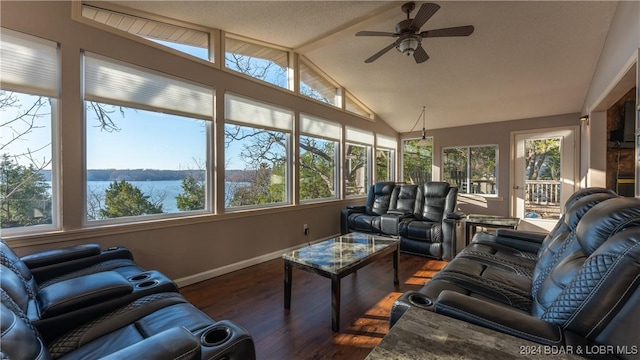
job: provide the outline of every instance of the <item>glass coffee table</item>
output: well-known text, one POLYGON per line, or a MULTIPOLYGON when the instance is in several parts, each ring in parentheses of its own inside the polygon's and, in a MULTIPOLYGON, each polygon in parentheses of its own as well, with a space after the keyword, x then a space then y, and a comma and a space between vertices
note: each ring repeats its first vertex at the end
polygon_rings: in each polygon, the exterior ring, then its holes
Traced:
POLYGON ((283 254, 284 264, 284 309, 290 309, 291 303, 292 269, 294 267, 326 277, 331 279, 332 329, 335 333, 339 331, 340 305, 340 283, 341 279, 374 261, 389 255, 393 256, 394 284, 398 284, 399 240, 392 238, 359 233, 351 233, 323 241, 283 254))

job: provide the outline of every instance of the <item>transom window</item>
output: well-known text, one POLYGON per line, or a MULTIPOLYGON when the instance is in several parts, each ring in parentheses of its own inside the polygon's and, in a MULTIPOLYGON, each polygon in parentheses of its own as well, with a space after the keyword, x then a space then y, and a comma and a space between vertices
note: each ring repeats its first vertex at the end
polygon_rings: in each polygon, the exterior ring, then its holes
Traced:
POLYGON ((209 33, 175 25, 105 9, 89 5, 82 4, 82 16, 98 22, 129 33, 152 41, 159 44, 204 60, 210 60, 209 47, 209 33))
POLYGON ((300 56, 299 67, 300 78, 299 82, 300 88, 300 95, 305 96, 324 103, 335 106, 340 106, 340 88, 331 81, 327 79, 327 77, 323 75, 307 60, 300 56))
POLYGON ((256 79, 261 80, 285 89, 289 88, 288 72, 289 66, 289 52, 246 41, 227 35, 225 38, 225 67, 256 79))
POLYGON ((370 112, 355 99, 352 95, 347 92, 345 98, 345 110, 349 112, 366 118, 371 119, 372 116, 370 112))
POLYGON ((0 143, 0 223, 3 231, 31 231, 37 229, 51 229, 58 225, 58 199, 56 170, 57 162, 53 137, 56 120, 56 105, 58 94, 58 45, 53 42, 6 29, 0 27, 0 57, 2 61, 0 68, 0 143))
POLYGON ((497 194, 497 169, 498 149, 497 145, 489 145, 485 146, 461 147, 447 148, 443 149, 443 171, 442 176, 443 180, 459 188, 460 193, 493 195, 497 194))

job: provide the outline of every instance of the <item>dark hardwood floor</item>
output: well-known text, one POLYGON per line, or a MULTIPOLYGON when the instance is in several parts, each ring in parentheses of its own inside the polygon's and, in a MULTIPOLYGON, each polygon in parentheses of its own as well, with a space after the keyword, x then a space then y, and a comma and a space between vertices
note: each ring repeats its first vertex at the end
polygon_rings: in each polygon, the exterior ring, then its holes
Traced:
POLYGON ((341 313, 339 334, 331 331, 330 279, 294 268, 293 273, 292 302, 290 310, 284 310, 284 267, 282 258, 273 260, 182 288, 181 292, 190 302, 216 320, 228 319, 244 327, 254 338, 258 359, 296 360, 301 359, 342 359, 355 360, 364 359, 388 331, 388 321, 391 307, 396 298, 405 291, 418 289, 447 263, 401 253, 399 269, 400 285, 394 285, 391 256, 366 266, 357 272, 343 279, 341 285, 341 313))

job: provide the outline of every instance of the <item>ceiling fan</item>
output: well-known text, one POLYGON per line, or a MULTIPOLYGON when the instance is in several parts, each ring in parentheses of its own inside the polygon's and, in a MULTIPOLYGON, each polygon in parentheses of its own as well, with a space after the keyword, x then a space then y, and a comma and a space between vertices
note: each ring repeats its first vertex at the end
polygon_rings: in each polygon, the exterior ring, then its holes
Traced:
POLYGON ((394 47, 400 52, 408 56, 412 55, 417 63, 421 63, 428 60, 429 56, 423 48, 421 43, 423 38, 434 37, 470 36, 475 28, 471 25, 429 30, 420 32, 420 28, 440 9, 439 5, 432 3, 423 3, 417 13, 415 18, 411 19, 410 14, 415 8, 415 2, 409 2, 402 5, 401 9, 407 16, 408 18, 396 24, 396 33, 375 31, 359 31, 355 36, 375 36, 396 37, 397 40, 365 60, 365 63, 370 63, 374 61, 390 50, 394 47))

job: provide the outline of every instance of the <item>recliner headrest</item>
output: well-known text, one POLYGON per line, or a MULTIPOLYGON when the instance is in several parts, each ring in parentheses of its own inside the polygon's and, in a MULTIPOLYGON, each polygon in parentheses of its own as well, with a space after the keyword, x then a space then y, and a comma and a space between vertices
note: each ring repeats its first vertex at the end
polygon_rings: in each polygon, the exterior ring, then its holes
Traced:
POLYGON ((592 207, 582 218, 579 222, 576 228, 576 232, 577 240, 580 244, 585 254, 591 254, 605 241, 614 234, 626 228, 636 226, 640 226, 640 199, 636 198, 620 197, 606 200, 592 207))
POLYGON ((423 185, 423 195, 426 197, 444 197, 449 193, 450 184, 446 182, 428 182, 423 185))
POLYGON ((617 196, 617 194, 612 190, 600 187, 591 187, 587 188, 581 189, 572 194, 567 200, 565 204, 565 210, 567 211, 579 200, 584 197, 589 195, 601 193, 605 193, 617 196))
POLYGON ((395 184, 394 182, 376 182, 373 186, 373 191, 375 195, 390 195, 393 191, 395 184))
POLYGON ((606 200, 618 197, 615 193, 605 192, 601 192, 584 196, 575 201, 573 205, 567 211, 565 218, 565 222, 571 230, 575 230, 579 222, 584 215, 592 208, 596 205, 606 200))

